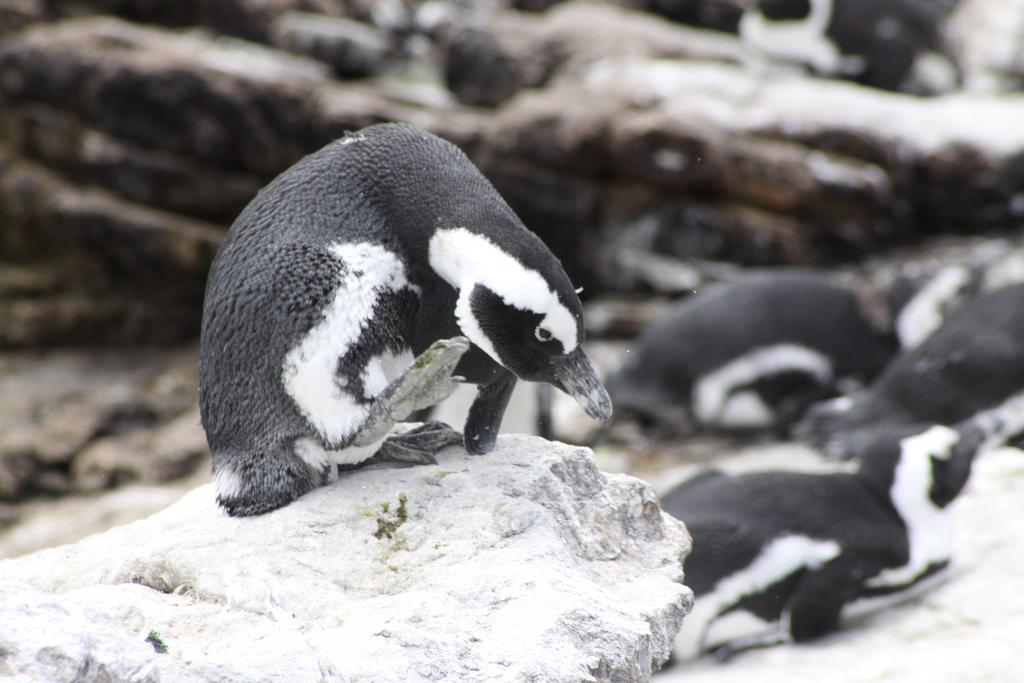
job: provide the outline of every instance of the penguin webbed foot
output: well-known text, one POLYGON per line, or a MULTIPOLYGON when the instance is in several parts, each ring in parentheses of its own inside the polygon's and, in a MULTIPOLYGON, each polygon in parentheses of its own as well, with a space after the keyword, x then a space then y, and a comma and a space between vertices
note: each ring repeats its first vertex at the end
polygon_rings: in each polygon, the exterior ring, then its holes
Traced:
POLYGON ((412 413, 435 405, 452 394, 461 383, 461 379, 452 374, 464 354, 470 347, 469 341, 464 337, 437 340, 415 359, 412 364, 377 397, 367 419, 356 440, 355 445, 367 445, 383 437, 396 423, 406 419, 412 413))
POLYGON ((386 439, 371 460, 375 463, 391 463, 413 465, 423 465, 438 464, 435 455, 446 447, 463 444, 462 434, 443 422, 430 421, 408 432, 391 436, 386 439))

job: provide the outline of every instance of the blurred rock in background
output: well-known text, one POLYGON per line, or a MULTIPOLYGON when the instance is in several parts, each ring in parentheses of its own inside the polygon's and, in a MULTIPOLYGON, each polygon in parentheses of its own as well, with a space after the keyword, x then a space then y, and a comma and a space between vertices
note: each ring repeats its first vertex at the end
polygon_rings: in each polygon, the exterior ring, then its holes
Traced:
MULTIPOLYGON (((705 281, 729 277, 738 266, 845 264, 942 233, 972 235, 1013 230, 1024 223, 1024 13, 1023 0, 939 2, 963 71, 965 90, 934 98, 910 97, 801 74, 752 71, 736 29, 744 3, 734 0, 641 0, 610 2, 531 0, 343 0, 0 0, 0 340, 5 434, 0 441, 0 488, 7 522, 21 516, 17 503, 33 496, 88 492, 129 482, 179 478, 204 461, 202 433, 194 417, 194 353, 206 271, 225 228, 259 188, 294 161, 347 131, 385 120, 407 121, 452 140, 470 154, 526 223, 554 249, 591 302, 601 294, 687 293, 705 281), (178 378, 168 395, 157 388, 168 371, 178 378)), ((637 329, 643 310, 622 302, 605 329, 637 329)))

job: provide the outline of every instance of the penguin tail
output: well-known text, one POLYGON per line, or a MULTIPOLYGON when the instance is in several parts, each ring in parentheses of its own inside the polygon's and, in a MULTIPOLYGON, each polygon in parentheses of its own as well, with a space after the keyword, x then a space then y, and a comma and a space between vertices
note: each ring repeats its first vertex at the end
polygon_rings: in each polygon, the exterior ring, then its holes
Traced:
POLYGON ((296 456, 289 444, 282 444, 266 451, 245 452, 213 450, 213 474, 217 502, 228 515, 238 517, 264 514, 285 506, 306 493, 326 483, 326 473, 324 468, 315 468, 296 456))

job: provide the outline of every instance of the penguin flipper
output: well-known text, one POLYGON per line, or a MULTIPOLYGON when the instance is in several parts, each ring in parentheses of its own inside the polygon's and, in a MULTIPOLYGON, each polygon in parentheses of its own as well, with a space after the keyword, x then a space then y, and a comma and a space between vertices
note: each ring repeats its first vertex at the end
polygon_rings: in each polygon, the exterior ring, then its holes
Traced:
POLYGON ((368 415, 353 442, 357 446, 369 445, 383 438, 396 423, 405 419, 413 412, 432 406, 451 395, 460 383, 452 374, 464 354, 470 347, 469 341, 464 337, 437 340, 415 359, 411 365, 376 397, 368 415))
POLYGON ((794 642, 805 642, 820 637, 838 628, 843 606, 854 599, 862 581, 864 572, 859 570, 848 561, 840 557, 809 573, 799 582, 788 601, 786 608, 789 614, 790 636, 794 642))
POLYGON ((464 439, 466 451, 477 456, 490 452, 494 447, 504 414, 516 383, 516 376, 510 371, 503 368, 499 373, 497 378, 488 384, 480 386, 476 397, 471 405, 464 428, 464 439))

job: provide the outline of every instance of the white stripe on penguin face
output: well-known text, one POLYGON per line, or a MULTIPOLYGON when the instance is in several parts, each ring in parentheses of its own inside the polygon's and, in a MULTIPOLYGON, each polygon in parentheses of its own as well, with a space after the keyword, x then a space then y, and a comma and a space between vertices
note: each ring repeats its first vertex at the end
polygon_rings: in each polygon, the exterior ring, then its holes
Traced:
POLYGON ((475 285, 486 286, 510 306, 544 316, 541 322, 561 344, 565 353, 573 352, 579 344, 576 319, 541 275, 506 252, 486 237, 462 228, 437 230, 431 239, 429 246, 429 262, 434 271, 460 292, 455 314, 463 332, 475 344, 500 364, 501 360, 490 340, 485 336, 471 309, 470 296, 475 285))
POLYGON ((797 344, 785 343, 757 348, 722 365, 699 378, 692 389, 692 402, 694 415, 702 424, 729 426, 762 426, 771 420, 772 411, 751 392, 734 393, 737 389, 750 385, 759 380, 783 373, 797 371, 813 376, 820 383, 827 383, 832 377, 832 362, 820 352, 797 344))

